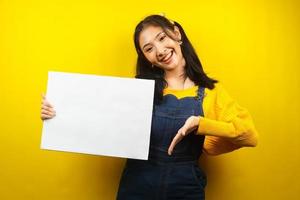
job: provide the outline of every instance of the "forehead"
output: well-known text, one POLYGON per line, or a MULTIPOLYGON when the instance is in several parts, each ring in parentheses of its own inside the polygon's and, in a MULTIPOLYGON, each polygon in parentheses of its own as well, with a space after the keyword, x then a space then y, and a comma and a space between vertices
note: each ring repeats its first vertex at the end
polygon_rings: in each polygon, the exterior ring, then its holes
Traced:
POLYGON ((139 38, 139 42, 141 47, 145 44, 146 44, 152 41, 157 35, 158 34, 161 32, 163 32, 163 29, 161 27, 157 26, 150 25, 150 26, 145 27, 141 32, 139 38))

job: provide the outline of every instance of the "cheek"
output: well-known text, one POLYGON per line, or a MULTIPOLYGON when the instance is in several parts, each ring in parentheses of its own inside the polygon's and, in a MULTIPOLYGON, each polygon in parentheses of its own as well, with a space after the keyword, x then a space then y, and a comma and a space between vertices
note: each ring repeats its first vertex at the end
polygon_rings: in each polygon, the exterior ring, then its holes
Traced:
POLYGON ((178 44, 175 48, 176 51, 178 56, 181 57, 182 57, 182 55, 181 46, 179 45, 178 44))
POLYGON ((155 57, 154 53, 149 53, 145 55, 144 53, 144 55, 149 62, 151 62, 155 61, 155 57))

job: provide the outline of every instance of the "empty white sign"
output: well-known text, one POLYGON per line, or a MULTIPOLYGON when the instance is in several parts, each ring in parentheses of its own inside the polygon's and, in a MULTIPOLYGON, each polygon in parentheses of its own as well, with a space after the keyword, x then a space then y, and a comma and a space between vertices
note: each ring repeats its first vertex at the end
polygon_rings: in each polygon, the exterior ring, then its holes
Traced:
POLYGON ((56 114, 54 118, 44 121, 43 126, 41 148, 44 149, 100 155, 140 159, 144 160, 148 159, 154 91, 154 81, 138 79, 91 75, 57 72, 49 72, 46 98, 54 107, 56 114))

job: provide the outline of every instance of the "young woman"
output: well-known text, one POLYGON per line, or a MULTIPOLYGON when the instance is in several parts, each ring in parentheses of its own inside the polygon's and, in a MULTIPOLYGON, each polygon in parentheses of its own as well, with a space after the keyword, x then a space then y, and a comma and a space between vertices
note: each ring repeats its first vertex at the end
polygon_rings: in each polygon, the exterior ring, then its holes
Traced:
MULTIPOLYGON (((135 29, 134 42, 138 56, 137 61, 136 78, 149 79, 155 80, 155 91, 149 157, 147 161, 141 160, 128 159, 122 175, 117 196, 117 200, 190 199, 205 199, 206 175, 198 165, 198 160, 201 154, 216 155, 229 152, 245 146, 257 146, 257 133, 250 115, 247 110, 241 107, 231 98, 223 87, 215 80, 207 76, 204 71, 197 55, 180 24, 159 15, 150 15, 140 22, 135 29)), ((55 117, 55 110, 43 96, 41 116, 43 120, 55 117)))

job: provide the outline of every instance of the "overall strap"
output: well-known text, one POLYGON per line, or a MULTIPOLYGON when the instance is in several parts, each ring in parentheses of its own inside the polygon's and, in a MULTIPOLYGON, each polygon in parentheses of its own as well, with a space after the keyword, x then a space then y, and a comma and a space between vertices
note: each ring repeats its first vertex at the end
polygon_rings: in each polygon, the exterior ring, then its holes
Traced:
POLYGON ((202 102, 202 101, 204 97, 204 93, 205 87, 198 86, 197 96, 195 97, 196 99, 197 100, 201 102, 202 102))

